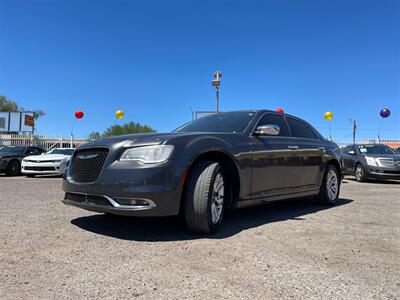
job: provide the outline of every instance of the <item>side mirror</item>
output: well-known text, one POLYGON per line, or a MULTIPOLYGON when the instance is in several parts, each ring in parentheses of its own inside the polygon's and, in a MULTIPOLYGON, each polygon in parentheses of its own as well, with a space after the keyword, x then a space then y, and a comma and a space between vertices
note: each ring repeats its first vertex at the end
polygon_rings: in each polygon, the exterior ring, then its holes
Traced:
POLYGON ((351 150, 346 153, 350 155, 355 155, 355 152, 352 150, 351 150))
POLYGON ((264 136, 270 135, 275 136, 279 135, 280 131, 280 127, 278 125, 274 124, 267 124, 269 125, 258 126, 255 132, 254 133, 255 135, 264 136))

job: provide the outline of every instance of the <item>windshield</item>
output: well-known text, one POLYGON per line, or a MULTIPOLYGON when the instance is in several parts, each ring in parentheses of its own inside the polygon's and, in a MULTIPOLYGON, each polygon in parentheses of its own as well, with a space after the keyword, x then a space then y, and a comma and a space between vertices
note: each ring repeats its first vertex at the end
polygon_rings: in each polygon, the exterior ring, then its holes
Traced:
POLYGON ((255 114, 251 112, 228 112, 226 113, 221 113, 215 114, 200 118, 182 126, 173 132, 213 132, 230 133, 234 133, 243 132, 255 114))
POLYGON ((372 144, 368 145, 358 145, 358 148, 361 154, 395 154, 394 150, 387 146, 382 144, 372 144))
POLYGON ((74 150, 75 149, 53 149, 49 151, 45 154, 57 154, 68 155, 72 155, 72 154, 74 150))
POLYGON ((5 146, 7 147, 0 148, 0 153, 8 153, 23 154, 25 152, 26 148, 27 147, 19 146, 5 146))

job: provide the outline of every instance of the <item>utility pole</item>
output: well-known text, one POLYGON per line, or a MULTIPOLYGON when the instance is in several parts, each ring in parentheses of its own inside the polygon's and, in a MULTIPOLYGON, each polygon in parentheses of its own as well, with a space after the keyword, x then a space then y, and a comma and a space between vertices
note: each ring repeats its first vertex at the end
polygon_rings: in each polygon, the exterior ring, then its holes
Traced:
POLYGON ((220 71, 215 71, 213 74, 213 75, 215 79, 213 80, 212 81, 212 86, 216 88, 216 113, 220 112, 219 111, 219 92, 220 82, 220 78, 222 78, 222 72, 220 71))
POLYGON ((353 140, 353 144, 355 144, 356 138, 356 128, 357 130, 356 120, 350 119, 350 122, 352 122, 352 132, 353 140))

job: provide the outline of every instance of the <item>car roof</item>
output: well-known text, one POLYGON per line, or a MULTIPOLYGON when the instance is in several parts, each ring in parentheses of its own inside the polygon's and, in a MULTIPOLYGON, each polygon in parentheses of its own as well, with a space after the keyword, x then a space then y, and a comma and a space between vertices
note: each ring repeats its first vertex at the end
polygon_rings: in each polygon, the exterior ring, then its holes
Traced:
POLYGON ((291 117, 305 121, 299 117, 289 114, 285 113, 281 113, 273 110, 263 109, 246 109, 244 110, 238 110, 222 112, 221 113, 237 112, 241 112, 258 113, 271 113, 280 114, 282 115, 291 117))

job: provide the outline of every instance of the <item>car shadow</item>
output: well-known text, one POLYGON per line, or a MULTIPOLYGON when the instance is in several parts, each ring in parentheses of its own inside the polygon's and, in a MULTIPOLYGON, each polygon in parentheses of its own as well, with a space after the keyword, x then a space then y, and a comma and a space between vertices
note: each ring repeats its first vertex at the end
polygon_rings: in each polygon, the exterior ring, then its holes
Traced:
POLYGON ((72 224, 80 228, 94 233, 125 240, 163 242, 170 241, 198 239, 202 238, 223 239, 237 234, 245 230, 271 223, 288 220, 295 220, 300 221, 305 220, 304 216, 310 214, 348 204, 354 200, 340 198, 337 202, 336 206, 326 206, 318 204, 309 199, 295 199, 270 203, 260 206, 235 210, 227 211, 224 217, 224 223, 218 232, 210 235, 197 234, 189 231, 185 225, 183 218, 179 217, 147 218, 128 217, 99 214, 82 217, 71 220, 72 224))

